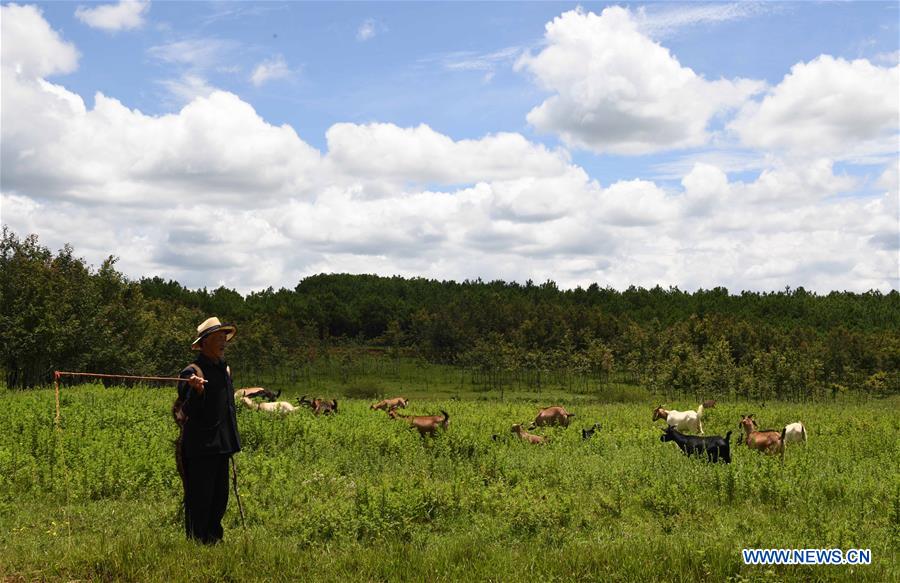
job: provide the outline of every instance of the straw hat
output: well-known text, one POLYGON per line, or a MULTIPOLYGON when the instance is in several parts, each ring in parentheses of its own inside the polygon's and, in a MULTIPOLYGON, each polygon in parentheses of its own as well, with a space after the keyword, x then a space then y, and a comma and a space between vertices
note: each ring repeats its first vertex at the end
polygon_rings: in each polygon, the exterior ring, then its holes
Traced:
POLYGON ((197 337, 193 342, 191 346, 191 350, 200 350, 199 342, 205 337, 213 333, 221 331, 227 331, 226 341, 230 341, 236 334, 236 327, 231 323, 222 324, 217 317, 211 317, 206 320, 197 327, 197 337))

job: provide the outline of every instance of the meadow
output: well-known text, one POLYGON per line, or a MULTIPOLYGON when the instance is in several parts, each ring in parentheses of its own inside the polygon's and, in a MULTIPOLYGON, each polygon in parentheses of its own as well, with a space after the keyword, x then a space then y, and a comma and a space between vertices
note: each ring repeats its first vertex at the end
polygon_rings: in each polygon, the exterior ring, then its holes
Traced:
MULTIPOLYGON (((244 449, 236 458, 246 525, 244 529, 233 494, 227 511, 225 543, 208 549, 185 541, 180 512, 181 489, 171 449, 177 431, 169 413, 174 388, 78 386, 63 388, 61 424, 55 426, 53 390, 0 391, 0 578, 7 581, 56 580, 186 581, 208 580, 617 581, 897 581, 900 540, 900 400, 799 403, 721 403, 703 417, 707 435, 734 431, 741 414, 754 412, 763 426, 777 427, 800 418, 810 430, 809 444, 788 449, 784 462, 733 445, 734 464, 711 465, 684 457, 674 444, 659 442, 661 422, 650 421, 658 399, 627 388, 607 394, 517 393, 503 401, 484 393, 403 389, 412 399, 407 414, 450 413, 450 430, 434 439, 421 440, 415 431, 369 408, 370 399, 343 397, 354 390, 286 387, 283 397, 293 401, 301 392, 340 398, 339 415, 317 419, 307 409, 287 416, 270 416, 240 408, 238 418, 244 449), (813 548, 872 549, 871 566, 746 566, 741 560, 741 548, 813 548), (532 420, 539 405, 563 404, 578 414, 571 427, 537 430, 552 440, 537 448, 512 439, 510 424, 532 420), (580 429, 599 421, 603 429, 588 442, 581 439, 580 429)), ((696 408, 696 402, 669 400, 666 405, 680 409, 696 408)), ((381 386, 392 395, 400 390, 388 383, 381 386)))

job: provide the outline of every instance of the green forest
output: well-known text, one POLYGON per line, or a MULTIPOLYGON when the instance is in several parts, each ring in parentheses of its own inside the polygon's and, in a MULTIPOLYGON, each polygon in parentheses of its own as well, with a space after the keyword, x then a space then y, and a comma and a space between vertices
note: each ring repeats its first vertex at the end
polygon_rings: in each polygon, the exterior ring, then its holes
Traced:
POLYGON ((761 293, 718 288, 688 292, 672 287, 613 289, 600 283, 562 290, 554 282, 452 281, 367 275, 323 274, 303 278, 293 289, 267 289, 243 295, 226 287, 192 290, 175 281, 154 277, 131 280, 116 269, 116 257, 110 256, 99 267, 87 264, 69 244, 55 253, 41 244, 36 235, 20 236, 4 226, 0 248, 0 367, 8 389, 48 385, 55 369, 137 375, 172 375, 192 357, 189 348, 197 324, 210 315, 235 323, 240 331, 227 356, 233 368, 299 369, 324 360, 348 363, 359 357, 457 366, 488 385, 515 380, 534 387, 561 373, 587 384, 617 377, 660 394, 683 397, 804 400, 851 394, 882 397, 900 393, 900 292, 815 293, 800 288, 761 293))

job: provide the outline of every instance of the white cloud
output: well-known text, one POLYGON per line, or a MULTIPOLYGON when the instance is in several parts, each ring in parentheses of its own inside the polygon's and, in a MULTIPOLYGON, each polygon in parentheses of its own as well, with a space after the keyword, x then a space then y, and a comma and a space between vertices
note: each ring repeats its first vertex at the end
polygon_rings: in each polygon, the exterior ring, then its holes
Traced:
MULTIPOLYGON (((178 112, 152 117, 99 92, 89 107, 78 95, 41 77, 74 69, 78 54, 45 24, 37 10, 3 7, 2 116, 0 143, 3 170, 0 197, 4 223, 20 234, 39 233, 42 243, 56 249, 68 242, 95 265, 111 253, 121 256, 119 267, 133 277, 157 274, 194 286, 223 284, 244 291, 272 286, 292 286, 302 276, 324 271, 359 272, 449 278, 553 279, 564 287, 595 282, 622 288, 632 285, 677 285, 684 289, 724 285, 731 289, 774 289, 802 285, 813 290, 897 288, 898 212, 896 157, 877 182, 885 192, 877 198, 854 196, 860 180, 843 174, 833 158, 764 158, 765 168, 752 178, 732 179, 724 168, 707 159, 679 175, 680 187, 636 179, 600 185, 564 151, 550 149, 515 133, 488 134, 477 139, 457 140, 426 125, 403 127, 388 123, 334 124, 327 132, 327 149, 321 153, 307 144, 290 126, 270 124, 239 96, 218 90, 194 98, 178 112), (7 47, 7 38, 21 39, 21 44, 7 47)), ((206 89, 202 79, 185 84, 206 89)))
POLYGON ((568 155, 559 151, 550 151, 546 147, 531 143, 519 134, 505 133, 490 135, 478 140, 465 140, 455 141, 425 125, 420 125, 414 128, 402 128, 393 124, 377 123, 363 125, 339 123, 330 127, 326 134, 330 161, 344 173, 374 180, 385 180, 395 183, 412 182, 422 184, 433 182, 448 184, 472 183, 482 180, 501 180, 518 178, 525 174, 531 176, 559 175, 567 171, 568 155))
POLYGON ((291 72, 282 55, 279 55, 271 59, 262 62, 255 67, 250 79, 254 86, 258 87, 269 81, 289 77, 291 72))
POLYGON ((373 38, 376 34, 376 24, 374 20, 370 18, 364 21, 357 29, 356 37, 357 41, 364 42, 373 38))
POLYGON ((898 156, 892 163, 888 164, 878 180, 877 185, 889 192, 898 193, 898 197, 900 197, 900 156, 898 156))
POLYGON ((209 75, 214 73, 236 74, 240 72, 240 68, 232 64, 232 55, 239 49, 236 42, 214 38, 195 38, 175 41, 150 47, 147 51, 148 56, 164 63, 174 65, 176 76, 156 81, 175 99, 164 100, 165 104, 171 107, 181 107, 197 97, 207 97, 217 89, 208 82, 209 75))
POLYGON ((896 66, 900 61, 900 50, 895 50, 895 51, 884 53, 880 53, 876 55, 873 60, 877 63, 883 64, 887 66, 896 66))
POLYGON ((97 28, 108 31, 128 30, 142 27, 144 23, 144 16, 149 10, 150 2, 143 0, 121 0, 116 4, 103 4, 90 9, 80 5, 76 10, 75 16, 82 22, 93 28, 97 28))
POLYGON ((226 60, 231 52, 235 51, 237 46, 234 42, 215 38, 198 38, 170 42, 165 44, 152 46, 147 51, 148 55, 163 62, 185 66, 195 69, 203 69, 216 66, 226 60))
POLYGON ((682 65, 669 51, 639 32, 631 13, 621 7, 609 7, 599 15, 577 11, 567 12, 546 25, 545 46, 537 56, 525 55, 516 62, 516 69, 531 71, 540 86, 555 94, 529 112, 527 120, 540 131, 559 134, 568 145, 601 153, 638 154, 703 145, 709 138, 706 128, 713 116, 741 105, 748 97, 762 88, 762 83, 741 79, 708 81, 682 65))
POLYGON ((188 197, 196 201, 215 200, 240 207, 266 205, 284 195, 303 196, 310 185, 306 169, 319 163, 319 154, 298 138, 292 128, 271 126, 259 117, 251 106, 229 93, 215 91, 207 97, 197 97, 176 114, 154 117, 124 107, 121 103, 98 92, 93 109, 88 109, 79 97, 58 86, 42 81, 30 84, 12 83, 3 84, 4 113, 8 102, 18 115, 4 117, 2 151, 4 168, 3 189, 39 193, 42 198, 105 204, 149 206, 169 203, 188 197))
POLYGON ((499 64, 511 63, 523 52, 520 47, 508 47, 488 53, 481 54, 467 51, 448 54, 441 57, 444 68, 449 70, 468 71, 494 71, 499 64))
POLYGON ((866 60, 847 61, 823 55, 807 63, 799 63, 793 66, 790 73, 759 102, 747 104, 730 126, 747 146, 782 151, 795 156, 827 156, 843 160, 854 159, 875 153, 896 153, 900 118, 900 65, 889 68, 875 66, 866 60))
POLYGON ((752 18, 764 13, 780 9, 777 5, 767 2, 744 1, 733 3, 699 3, 685 4, 667 3, 653 4, 638 8, 634 16, 640 30, 644 33, 655 38, 667 37, 687 27, 710 23, 721 23, 752 18))
MULTIPOLYGON (((0 5, 0 26, 2 26, 2 59, 3 71, 24 79, 35 79, 60 74, 69 73, 77 69, 79 54, 75 46, 62 40, 43 18, 41 10, 33 6, 21 6, 14 4, 0 5)), ((4 79, 4 85, 12 80, 4 79)))
POLYGON ((193 74, 185 74, 178 78, 159 81, 163 86, 183 104, 188 103, 199 97, 208 97, 217 89, 210 85, 203 77, 193 74))

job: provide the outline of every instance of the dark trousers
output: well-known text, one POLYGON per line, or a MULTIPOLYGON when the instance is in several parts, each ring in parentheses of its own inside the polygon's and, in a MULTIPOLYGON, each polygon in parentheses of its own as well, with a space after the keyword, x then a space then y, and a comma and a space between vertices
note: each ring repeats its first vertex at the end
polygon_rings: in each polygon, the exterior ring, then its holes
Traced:
POLYGON ((186 484, 185 507, 185 528, 187 537, 206 544, 212 544, 222 540, 223 530, 221 522, 226 510, 229 495, 228 472, 229 454, 217 455, 190 457, 184 459, 186 484))

